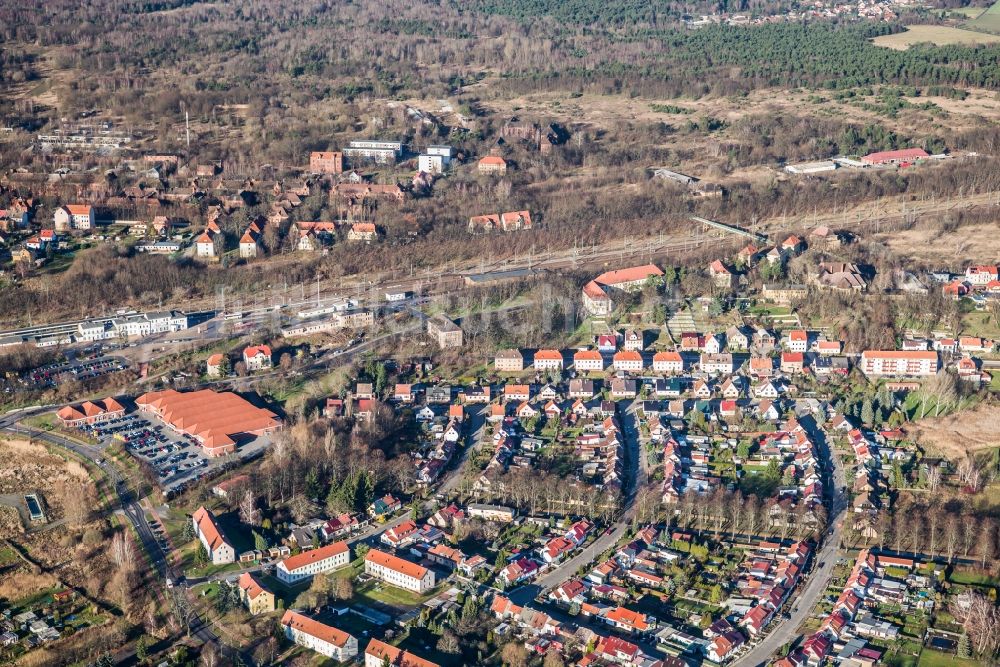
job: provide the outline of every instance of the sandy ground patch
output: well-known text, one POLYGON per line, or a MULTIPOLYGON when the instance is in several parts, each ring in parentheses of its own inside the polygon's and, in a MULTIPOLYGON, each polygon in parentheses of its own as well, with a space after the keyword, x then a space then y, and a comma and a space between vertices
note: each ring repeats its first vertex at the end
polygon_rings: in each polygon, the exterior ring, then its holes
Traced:
POLYGON ((953 461, 964 458, 966 454, 1000 446, 1000 407, 994 404, 981 403, 970 409, 960 411, 944 417, 923 419, 910 425, 908 430, 913 439, 929 451, 942 455, 953 461))

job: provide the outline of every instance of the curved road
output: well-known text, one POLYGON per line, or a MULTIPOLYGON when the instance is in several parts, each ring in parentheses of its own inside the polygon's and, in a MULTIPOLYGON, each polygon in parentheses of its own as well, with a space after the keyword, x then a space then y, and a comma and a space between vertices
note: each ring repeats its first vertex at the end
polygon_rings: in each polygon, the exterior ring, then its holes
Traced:
POLYGON ((809 617, 827 588, 838 560, 844 521, 841 517, 847 506, 847 497, 843 490, 845 486, 844 470, 839 460, 829 447, 822 432, 815 427, 810 434, 820 449, 826 453, 826 458, 832 466, 831 474, 833 487, 830 497, 828 528, 824 536, 822 548, 814 555, 814 563, 817 563, 800 593, 791 599, 790 618, 778 617, 777 625, 772 625, 768 634, 744 655, 733 662, 731 667, 755 667, 766 664, 775 657, 783 646, 795 640, 799 635, 798 630, 809 617))
MULTIPOLYGON (((51 407, 42 407, 8 413, 0 417, 0 431, 17 436, 34 438, 72 451, 99 466, 104 470, 114 487, 122 512, 131 524, 147 555, 155 576, 164 581, 170 573, 165 553, 148 522, 135 494, 129 487, 125 478, 117 467, 111 462, 104 459, 99 449, 62 437, 57 434, 17 424, 17 422, 25 417, 44 412, 50 411, 51 407)), ((190 634, 205 643, 219 644, 219 638, 201 619, 196 616, 191 619, 190 634)))

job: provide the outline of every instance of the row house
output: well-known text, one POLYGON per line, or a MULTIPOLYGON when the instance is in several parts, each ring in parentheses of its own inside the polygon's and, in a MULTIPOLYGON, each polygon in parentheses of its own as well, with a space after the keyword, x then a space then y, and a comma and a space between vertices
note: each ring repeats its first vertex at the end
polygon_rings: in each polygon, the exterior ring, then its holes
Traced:
POLYGON ((678 374, 684 372, 684 362, 679 352, 673 351, 664 351, 654 354, 652 362, 652 368, 654 372, 661 373, 678 374))

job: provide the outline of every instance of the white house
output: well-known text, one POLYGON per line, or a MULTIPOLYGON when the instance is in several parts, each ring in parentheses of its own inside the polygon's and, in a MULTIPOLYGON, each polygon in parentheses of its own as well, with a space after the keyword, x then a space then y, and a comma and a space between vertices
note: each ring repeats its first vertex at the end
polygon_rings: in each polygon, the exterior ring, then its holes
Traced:
POLYGON ((212 236, 206 231, 201 234, 196 240, 196 253, 197 257, 212 258, 216 257, 215 246, 212 236))
POLYGON ((679 352, 673 351, 663 351, 654 353, 652 367, 653 371, 659 373, 679 373, 683 372, 683 360, 679 352))
POLYGON ((213 514, 204 507, 200 507, 191 517, 196 535, 206 550, 210 561, 214 564, 227 564, 235 562, 236 554, 233 546, 225 537, 217 526, 213 514))
POLYGON ((424 593, 435 586, 435 576, 433 571, 417 564, 378 550, 371 549, 365 557, 365 572, 391 585, 418 593, 424 593))
POLYGON ((85 204, 68 204, 54 211, 54 224, 56 231, 66 231, 71 229, 84 230, 92 229, 95 225, 94 209, 91 205, 85 204))
POLYGON ((260 345, 258 346, 249 346, 243 350, 243 360, 249 372, 258 371, 272 368, 272 353, 271 348, 267 345, 260 345))
POLYGON ((358 643, 355 637, 337 628, 319 622, 293 610, 287 610, 281 620, 281 624, 287 637, 295 643, 340 662, 348 662, 358 654, 358 643))
POLYGON ((347 542, 341 541, 315 549, 309 550, 282 560, 276 567, 277 578, 284 583, 294 583, 311 577, 316 574, 329 572, 350 565, 350 554, 347 542))

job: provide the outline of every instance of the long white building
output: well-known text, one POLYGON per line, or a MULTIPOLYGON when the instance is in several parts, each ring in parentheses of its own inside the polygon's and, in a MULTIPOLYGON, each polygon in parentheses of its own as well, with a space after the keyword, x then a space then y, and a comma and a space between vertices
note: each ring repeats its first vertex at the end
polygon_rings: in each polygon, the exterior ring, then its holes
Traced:
POLYGON ((381 551, 372 549, 368 553, 365 558, 365 572, 391 585, 418 593, 423 593, 435 586, 435 576, 433 571, 414 563, 381 551))
POLYGON ((355 637, 337 628, 319 622, 293 610, 287 610, 281 620, 281 624, 287 637, 298 645, 303 646, 323 655, 341 662, 349 661, 358 654, 358 643, 355 637))
POLYGON ((886 351, 866 350, 861 354, 860 366, 863 373, 868 376, 927 376, 934 375, 939 369, 938 353, 934 351, 900 351, 896 350, 886 351))
POLYGON ((303 552, 285 559, 278 563, 276 570, 277 579, 285 583, 293 583, 310 578, 316 574, 330 572, 349 565, 350 561, 350 552, 347 543, 342 540, 319 548, 303 552))

